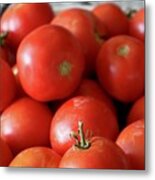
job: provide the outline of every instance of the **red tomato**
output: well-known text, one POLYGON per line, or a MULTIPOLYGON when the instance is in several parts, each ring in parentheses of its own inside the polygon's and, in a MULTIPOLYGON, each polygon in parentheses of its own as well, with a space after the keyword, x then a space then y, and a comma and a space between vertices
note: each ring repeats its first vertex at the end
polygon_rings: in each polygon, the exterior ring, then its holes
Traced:
POLYGON ((103 101, 115 114, 116 112, 116 110, 112 102, 112 101, 108 95, 104 92, 96 81, 89 79, 83 79, 83 80, 77 90, 75 91, 74 96, 90 96, 98 99, 99 100, 103 101))
POLYGON ((11 104, 14 99, 16 95, 16 84, 15 79, 11 70, 11 69, 7 63, 0 58, 0 112, 2 112, 5 108, 11 104))
POLYGON ((78 132, 79 136, 80 136, 78 142, 76 139, 76 144, 71 147, 64 155, 61 160, 60 163, 59 167, 62 168, 85 168, 104 169, 128 169, 129 167, 128 159, 127 158, 123 151, 113 142, 103 137, 94 137, 89 140, 85 139, 85 135, 82 129, 82 125, 80 121, 79 123, 79 127, 78 132))
POLYGON ((12 67, 12 71, 15 77, 17 86, 17 93, 16 98, 20 98, 26 96, 27 96, 27 95, 24 90, 21 84, 19 77, 19 73, 17 65, 16 64, 12 67))
POLYGON ((130 35, 131 35, 143 41, 145 40, 145 29, 144 14, 144 8, 141 9, 133 15, 133 16, 130 20, 129 31, 130 35))
POLYGON ((77 40, 70 32, 61 27, 50 25, 46 25, 39 28, 31 33, 24 39, 20 45, 17 55, 17 64, 19 71, 19 75, 21 82, 23 88, 27 94, 40 101, 47 101, 59 99, 62 99, 70 95, 77 87, 80 83, 84 68, 85 61, 83 53, 77 40))
POLYGON ((94 69, 96 57, 100 47, 103 40, 102 37, 104 37, 106 35, 106 31, 104 26, 101 27, 101 25, 95 16, 90 12, 86 10, 75 8, 70 8, 72 9, 68 9, 61 12, 52 20, 52 24, 61 26, 65 28, 74 34, 80 42, 84 53, 86 58, 86 66, 87 70, 85 71, 90 72, 94 70, 94 69))
POLYGON ((74 143, 72 139, 70 137, 70 133, 71 131, 75 131, 77 128, 77 123, 80 119, 85 124, 85 128, 88 129, 93 132, 93 135, 98 136, 103 136, 109 139, 115 140, 118 134, 118 125, 117 120, 113 113, 105 103, 94 98, 90 97, 82 96, 78 96, 80 97, 75 97, 69 100, 62 105, 55 114, 51 124, 50 135, 51 144, 54 150, 60 154, 64 154, 73 144, 74 143))
POLYGON ((10 149, 6 143, 0 138, 0 166, 8 166, 12 159, 13 159, 13 155, 10 149))
POLYGON ((97 73, 101 84, 108 93, 112 96, 118 100, 126 103, 127 102, 135 101, 135 100, 143 95, 144 89, 144 43, 139 40, 135 38, 128 36, 123 35, 119 36, 116 36, 110 39, 106 42, 102 46, 98 56, 97 63, 97 73))
POLYGON ((93 12, 105 26, 106 27, 109 34, 109 37, 122 34, 128 34, 128 28, 129 26, 128 19, 125 14, 120 8, 120 7, 114 4, 104 3, 106 4, 100 4, 93 9, 93 12))
POLYGON ((140 119, 144 119, 145 117, 144 102, 144 96, 140 98, 133 104, 133 105, 128 115, 127 121, 127 125, 128 124, 132 123, 140 119))
POLYGON ((48 146, 49 144, 49 133, 52 116, 52 114, 48 108, 45 105, 38 102, 29 98, 22 98, 15 102, 4 111, 1 116, 1 136, 4 141, 8 144, 14 154, 15 154, 26 148, 34 146, 48 146))
POLYGON ((8 32, 7 43, 13 48, 17 49, 18 46, 24 37, 33 30, 38 27, 44 24, 48 24, 54 16, 53 12, 49 4, 47 3, 17 3, 19 4, 14 4, 8 7, 4 13, 1 18, 1 22, 0 24, 2 33, 3 32, 8 32))
POLYGON ((122 131, 118 137, 116 142, 118 146, 120 146, 126 154, 127 155, 131 165, 131 169, 138 170, 144 170, 145 168, 145 155, 144 138, 144 120, 139 120, 129 125, 122 131))
POLYGON ((42 168, 57 168, 61 159, 60 155, 59 155, 51 149, 46 147, 33 147, 26 149, 19 153, 12 161, 9 166, 12 167, 25 167, 42 168))

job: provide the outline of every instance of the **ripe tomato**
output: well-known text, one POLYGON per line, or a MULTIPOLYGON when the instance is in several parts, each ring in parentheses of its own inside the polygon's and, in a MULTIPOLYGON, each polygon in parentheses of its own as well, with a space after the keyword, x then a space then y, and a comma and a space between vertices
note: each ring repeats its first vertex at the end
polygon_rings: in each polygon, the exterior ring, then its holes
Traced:
POLYGON ((74 34, 80 42, 84 53, 86 58, 86 68, 87 73, 89 73, 93 71, 94 69, 96 57, 102 42, 103 41, 102 38, 103 37, 106 35, 106 31, 105 26, 102 25, 102 28, 98 19, 90 12, 86 10, 75 8, 70 8, 72 9, 68 9, 61 12, 52 20, 52 24, 61 26, 65 28, 74 34))
POLYGON ((15 79, 11 70, 11 69, 7 63, 0 58, 0 112, 2 112, 5 108, 11 104, 14 99, 16 95, 16 84, 15 79))
POLYGON ((99 53, 97 60, 97 73, 101 84, 109 94, 118 100, 126 103, 127 102, 135 101, 135 100, 143 95, 144 87, 144 43, 139 40, 130 36, 120 35, 121 36, 117 36, 113 37, 104 43, 99 53))
POLYGON ((99 100, 103 101, 115 114, 116 112, 116 110, 112 102, 112 101, 108 95, 104 92, 96 81, 89 79, 83 79, 83 80, 77 90, 75 91, 74 96, 90 96, 98 99, 99 100))
POLYGON ((100 4, 93 9, 93 12, 105 26, 107 29, 109 36, 109 37, 122 34, 128 34, 128 28, 129 26, 128 19, 125 14, 120 8, 120 7, 114 4, 106 3, 104 4, 100 4))
POLYGON ((145 29, 144 14, 144 8, 140 9, 138 12, 137 11, 131 19, 130 18, 129 30, 129 34, 143 41, 145 40, 145 29))
POLYGON ((8 144, 14 154, 15 154, 26 148, 34 146, 48 146, 49 144, 49 133, 52 116, 51 112, 45 105, 38 102, 27 97, 28 98, 22 98, 15 102, 4 111, 1 116, 1 136, 4 141, 8 144))
POLYGON ((19 71, 19 75, 21 82, 23 88, 27 94, 40 101, 47 101, 65 98, 71 94, 77 87, 80 82, 83 73, 85 61, 84 56, 80 47, 79 43, 75 37, 71 33, 65 29, 61 27, 50 25, 46 25, 39 28, 31 33, 24 39, 20 45, 17 55, 17 64, 19 71))
POLYGON ((7 41, 9 45, 13 48, 17 49, 18 46, 24 37, 33 30, 41 25, 49 23, 54 16, 53 12, 49 4, 47 3, 17 3, 19 4, 14 4, 8 7, 7 9, 2 16, 0 25, 2 33, 3 32, 8 32, 7 41))
POLYGON ((127 124, 129 124, 141 119, 144 119, 145 118, 144 105, 144 99, 145 101, 144 96, 140 98, 133 104, 133 105, 128 115, 127 122, 127 124))
POLYGON ((51 124, 50 135, 51 144, 54 150, 60 154, 63 154, 72 146, 74 142, 73 141, 70 137, 70 133, 71 131, 75 131, 77 128, 77 123, 80 119, 85 124, 85 128, 93 132, 88 132, 89 134, 93 133, 93 135, 98 136, 103 136, 109 139, 115 140, 118 134, 118 125, 116 117, 106 104, 94 98, 90 97, 82 96, 78 96, 80 97, 75 97, 69 100, 62 105, 57 111, 54 116, 51 124))
POLYGON ((12 167, 25 167, 42 168, 57 168, 61 159, 60 155, 59 155, 51 149, 46 147, 33 147, 26 149, 20 152, 12 161, 9 166, 12 167))
POLYGON ((3 166, 8 166, 12 159, 13 159, 13 155, 8 145, 0 138, 0 167, 3 166))
POLYGON ((145 169, 145 162, 144 164, 145 159, 145 155, 144 138, 144 120, 139 120, 129 125, 121 132, 116 141, 116 144, 121 147, 128 157, 129 160, 131 165, 131 169, 140 170, 141 170, 145 169))
POLYGON ((80 121, 79 124, 79 130, 78 128, 79 135, 79 140, 76 140, 76 144, 71 147, 63 156, 60 162, 59 168, 85 168, 104 169, 128 169, 129 167, 128 159, 127 158, 123 151, 113 142, 103 137, 94 137, 89 140, 85 139, 85 135, 82 129, 82 125, 80 121))
POLYGON ((21 84, 19 77, 19 73, 17 65, 16 64, 12 67, 12 71, 15 77, 17 86, 17 91, 16 95, 17 93, 16 98, 20 98, 26 96, 27 96, 27 95, 24 90, 21 84))

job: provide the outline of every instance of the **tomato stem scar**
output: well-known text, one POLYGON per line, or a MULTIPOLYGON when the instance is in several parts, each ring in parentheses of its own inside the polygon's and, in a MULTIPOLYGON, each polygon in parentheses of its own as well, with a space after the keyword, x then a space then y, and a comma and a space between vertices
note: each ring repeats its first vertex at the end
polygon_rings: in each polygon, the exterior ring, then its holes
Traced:
POLYGON ((59 71, 62 76, 66 76, 69 75, 72 69, 72 65, 67 61, 66 60, 62 62, 59 66, 59 71))
POLYGON ((129 48, 127 45, 122 45, 124 46, 119 47, 117 51, 117 53, 119 56, 123 56, 124 57, 128 55, 130 49, 129 48))

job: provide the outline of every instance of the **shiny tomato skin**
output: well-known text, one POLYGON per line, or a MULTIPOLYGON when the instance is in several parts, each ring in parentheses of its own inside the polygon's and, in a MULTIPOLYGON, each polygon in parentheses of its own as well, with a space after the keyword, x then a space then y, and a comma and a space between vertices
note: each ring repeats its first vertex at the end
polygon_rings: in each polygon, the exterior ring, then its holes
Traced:
POLYGON ((72 146, 63 156, 60 162, 59 168, 86 168, 91 169, 89 168, 98 169, 128 169, 129 167, 129 163, 127 158, 124 152, 113 142, 105 138, 101 137, 93 137, 90 142, 91 142, 91 146, 87 149, 81 149, 75 146, 72 146))
POLYGON ((135 37, 143 41, 145 40, 145 21, 144 23, 145 19, 144 20, 145 16, 144 18, 145 13, 144 8, 141 9, 137 11, 139 12, 136 12, 130 20, 129 29, 129 33, 130 35, 135 37))
POLYGON ((83 79, 81 83, 77 89, 74 94, 74 96, 90 96, 102 101, 116 114, 116 110, 114 105, 112 101, 108 95, 104 91, 96 81, 91 79, 83 79))
POLYGON ((18 153, 22 150, 29 147, 36 146, 48 146, 49 144, 49 133, 52 116, 53 116, 50 110, 43 104, 31 99, 31 98, 26 97, 20 99, 16 101, 3 112, 1 116, 1 136, 4 141, 8 144, 14 154, 18 153))
POLYGON ((144 120, 140 120, 135 122, 134 122, 129 125, 124 129, 123 130, 118 137, 116 141, 116 144, 122 148, 122 149, 128 157, 129 161, 131 165, 131 167, 129 168, 136 170, 144 170, 145 168, 145 149, 144 142, 145 144, 144 133, 145 124, 144 126, 144 120))
POLYGON ((100 36, 102 36, 106 35, 106 30, 105 28, 93 14, 89 11, 77 8, 71 8, 61 12, 52 20, 51 24, 57 25, 65 28, 75 35, 76 37, 79 41, 81 45, 86 58, 86 73, 90 73, 95 70, 94 69, 96 57, 100 48, 102 41, 100 38, 100 36))
POLYGON ((118 125, 116 117, 114 114, 105 103, 94 98, 90 97, 83 96, 79 96, 71 99, 64 103, 57 111, 54 116, 51 124, 50 135, 50 139, 52 148, 57 152, 62 155, 63 154, 72 146, 74 142, 70 137, 70 132, 72 131, 76 131, 77 127, 78 121, 82 121, 85 125, 85 128, 89 130, 94 135, 98 136, 102 136, 112 140, 115 140, 118 134, 118 125))
POLYGON ((127 120, 127 124, 129 124, 141 119, 144 119, 145 117, 145 108, 144 110, 145 102, 145 98, 144 96, 140 98, 133 104, 133 105, 128 115, 127 120))
POLYGON ((23 167, 40 168, 57 168, 61 159, 60 155, 59 155, 50 148, 44 147, 30 147, 32 148, 25 149, 18 154, 17 155, 11 162, 9 166, 12 167, 23 167))
POLYGON ((13 155, 8 145, 0 138, 0 167, 3 166, 8 166, 11 161, 12 161, 13 157, 13 155))
POLYGON ((99 53, 97 60, 97 64, 96 69, 100 83, 107 92, 116 99, 125 103, 131 102, 134 101, 143 95, 144 91, 144 43, 137 39, 129 36, 123 35, 119 35, 121 36, 116 36, 111 38, 103 44, 99 53))
POLYGON ((93 12, 105 26, 106 27, 108 32, 107 32, 109 36, 110 37, 122 34, 128 34, 128 30, 129 24, 128 19, 125 14, 120 8, 120 7, 114 4, 106 3, 104 4, 100 4, 96 6, 93 10, 93 12))
POLYGON ((1 112, 10 105, 13 101, 16 95, 16 83, 15 79, 11 70, 11 68, 6 61, 3 61, 0 57, 0 112, 1 112))
POLYGON ((45 25, 30 33, 22 42, 18 50, 17 55, 17 65, 19 72, 19 77, 21 81, 22 86, 26 93, 33 97, 35 99, 41 101, 48 101, 53 100, 62 99, 70 95, 77 87, 81 80, 82 75, 84 70, 85 62, 84 56, 80 47, 79 43, 75 37, 71 33, 65 29, 61 27, 50 25, 45 25))
POLYGON ((47 3, 20 3, 16 4, 13 4, 6 10, 1 19, 1 31, 4 32, 8 32, 7 41, 8 45, 15 49, 17 49, 20 43, 25 36, 36 28, 45 24, 48 24, 54 16, 53 12, 49 4, 47 3))

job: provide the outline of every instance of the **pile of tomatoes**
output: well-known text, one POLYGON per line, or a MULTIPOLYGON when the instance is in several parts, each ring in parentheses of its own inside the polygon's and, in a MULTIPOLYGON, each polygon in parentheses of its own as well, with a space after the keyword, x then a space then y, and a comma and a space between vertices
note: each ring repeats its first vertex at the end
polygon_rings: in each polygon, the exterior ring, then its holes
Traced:
POLYGON ((1 126, 0 149, 0 166, 21 167, 80 168, 111 169, 134 169, 145 170, 144 130, 145 126, 144 119, 144 82, 145 78, 144 67, 145 62, 144 35, 144 8, 140 9, 133 13, 128 17, 119 5, 107 3, 99 4, 91 10, 76 8, 69 8, 57 13, 54 12, 54 8, 47 3, 32 3, 30 4, 14 4, 8 7, 0 18, 0 120, 1 126))

